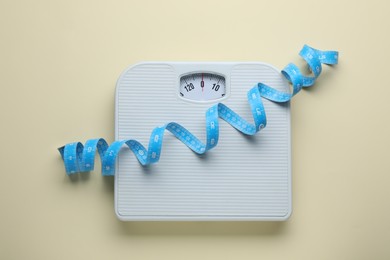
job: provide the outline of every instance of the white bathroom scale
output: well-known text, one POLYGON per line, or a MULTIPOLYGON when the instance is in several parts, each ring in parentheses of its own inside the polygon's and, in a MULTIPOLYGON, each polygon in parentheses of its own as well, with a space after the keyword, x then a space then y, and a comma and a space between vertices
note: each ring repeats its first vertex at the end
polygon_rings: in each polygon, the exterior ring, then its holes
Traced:
MULTIPOLYGON (((263 99, 267 120, 267 127, 253 136, 246 136, 221 119, 218 120, 220 129, 218 145, 203 155, 196 154, 170 133, 166 132, 159 162, 146 167, 141 165, 129 149, 123 149, 118 157, 115 178, 115 210, 119 219, 127 221, 220 221, 225 220, 272 221, 285 220, 291 215, 291 149, 290 112, 289 103, 276 103, 263 99)), ((208 108, 219 102, 226 105, 249 122, 254 122, 247 98, 247 92, 259 82, 266 84, 280 91, 289 92, 289 85, 278 69, 262 62, 144 62, 127 68, 118 79, 116 90, 115 140, 136 139, 147 147, 152 130, 169 122, 178 122, 205 143, 206 137, 205 113, 208 108)))

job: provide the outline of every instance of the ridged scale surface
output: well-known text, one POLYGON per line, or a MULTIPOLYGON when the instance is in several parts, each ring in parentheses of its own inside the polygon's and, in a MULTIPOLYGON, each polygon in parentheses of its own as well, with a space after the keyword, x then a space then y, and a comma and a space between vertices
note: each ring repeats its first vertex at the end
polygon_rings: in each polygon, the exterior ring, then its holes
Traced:
MULTIPOLYGON (((267 127, 255 136, 249 137, 241 134, 220 118, 220 138, 217 147, 202 156, 197 155, 169 133, 165 135, 161 158, 157 164, 143 168, 128 149, 123 149, 118 159, 115 184, 116 210, 119 217, 125 220, 283 220, 291 210, 290 135, 290 127, 289 104, 277 104, 263 99, 268 121, 267 127)), ((189 130, 201 140, 205 140, 205 111, 211 104, 196 104, 186 102, 178 98, 177 85, 178 79, 173 65, 157 63, 144 63, 136 66, 126 71, 119 80, 117 86, 116 125, 116 139, 124 139, 135 138, 147 146, 150 134, 153 128, 172 121, 178 122, 189 130)), ((231 63, 230 97, 222 102, 249 121, 253 121, 246 95, 247 91, 259 81, 279 90, 287 91, 288 85, 279 72, 266 64, 256 63, 231 63)))

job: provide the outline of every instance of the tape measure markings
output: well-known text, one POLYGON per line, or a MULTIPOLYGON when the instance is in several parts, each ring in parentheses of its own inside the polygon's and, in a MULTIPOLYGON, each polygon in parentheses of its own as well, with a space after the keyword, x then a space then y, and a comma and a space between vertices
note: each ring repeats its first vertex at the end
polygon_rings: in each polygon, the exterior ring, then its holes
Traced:
POLYGON ((121 148, 125 145, 132 151, 140 163, 144 166, 158 162, 160 157, 163 141, 164 134, 166 130, 172 134, 194 152, 198 154, 203 154, 213 148, 218 144, 219 132, 219 117, 239 131, 247 135, 253 135, 265 128, 267 123, 266 114, 262 101, 262 97, 271 101, 281 103, 287 102, 303 88, 308 87, 313 85, 320 74, 322 70, 321 64, 333 65, 338 63, 338 51, 319 51, 305 44, 299 54, 307 63, 310 70, 314 76, 304 76, 296 65, 292 63, 288 64, 282 71, 282 75, 291 83, 293 89, 292 94, 279 91, 262 83, 259 83, 247 92, 247 96, 254 122, 254 124, 248 122, 224 104, 219 103, 206 110, 206 145, 183 126, 175 122, 170 122, 160 127, 156 127, 151 133, 147 150, 139 141, 132 139, 115 141, 110 145, 102 138, 87 140, 84 146, 81 142, 70 143, 58 148, 64 162, 66 173, 70 175, 75 173, 92 171, 94 168, 94 159, 97 150, 101 159, 102 169, 103 176, 111 176, 115 175, 115 163, 121 148))

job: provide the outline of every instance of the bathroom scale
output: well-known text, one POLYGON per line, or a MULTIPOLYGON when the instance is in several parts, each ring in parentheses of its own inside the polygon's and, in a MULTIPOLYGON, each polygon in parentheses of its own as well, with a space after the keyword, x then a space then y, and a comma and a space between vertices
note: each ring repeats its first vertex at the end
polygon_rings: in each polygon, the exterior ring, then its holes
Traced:
MULTIPOLYGON (((279 221, 285 220, 291 215, 291 153, 290 102, 278 103, 263 99, 264 108, 267 113, 267 127, 258 134, 253 136, 244 135, 223 120, 219 120, 219 141, 215 148, 202 155, 196 154, 171 134, 166 133, 159 163, 143 167, 129 149, 122 149, 116 163, 115 186, 115 210, 119 219, 127 221, 159 221, 163 220, 176 221, 213 221, 256 220, 279 221)), ((205 111, 214 104, 223 103, 249 122, 253 122, 252 114, 248 103, 247 91, 260 82, 278 90, 289 93, 289 84, 278 69, 268 64, 259 62, 143 62, 127 68, 118 79, 116 87, 115 122, 115 140, 135 139, 144 144, 148 143, 152 130, 157 126, 172 122, 178 122, 201 140, 206 139, 205 122, 205 111)))

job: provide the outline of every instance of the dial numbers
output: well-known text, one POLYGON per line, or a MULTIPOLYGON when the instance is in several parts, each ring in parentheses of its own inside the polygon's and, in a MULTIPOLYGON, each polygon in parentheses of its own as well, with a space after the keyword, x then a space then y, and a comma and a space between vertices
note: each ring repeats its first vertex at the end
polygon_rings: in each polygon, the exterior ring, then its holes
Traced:
POLYGON ((216 74, 210 73, 193 73, 181 77, 180 82, 180 97, 195 101, 206 101, 215 100, 223 98, 226 94, 226 83, 224 77, 216 74))

